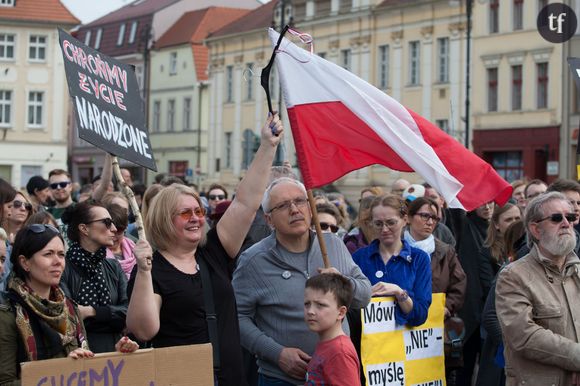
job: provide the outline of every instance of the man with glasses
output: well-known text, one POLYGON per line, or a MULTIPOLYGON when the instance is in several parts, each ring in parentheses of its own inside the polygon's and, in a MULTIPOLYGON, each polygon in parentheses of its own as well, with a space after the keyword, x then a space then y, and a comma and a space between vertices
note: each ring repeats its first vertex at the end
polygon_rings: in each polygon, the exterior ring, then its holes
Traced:
POLYGON ((54 169, 49 174, 49 184, 53 198, 56 203, 54 207, 48 209, 48 212, 52 214, 60 225, 61 223, 60 219, 66 208, 73 204, 72 195, 72 182, 70 173, 62 169, 54 169))
POLYGON ((559 192, 549 192, 539 196, 528 203, 524 217, 524 225, 528 233, 528 243, 531 249, 529 254, 510 264, 499 274, 496 290, 496 309, 505 345, 506 375, 506 385, 578 385, 580 368, 580 280, 579 276, 580 260, 574 252, 576 241, 572 225, 578 218, 566 196, 559 192))
MULTIPOLYGON (((265 192, 262 205, 268 223, 274 230, 273 234, 254 245, 241 255, 232 282, 236 296, 242 345, 258 358, 260 385, 303 385, 308 364, 318 339, 315 333, 310 332, 303 320, 303 297, 306 280, 310 277, 325 272, 339 273, 350 279, 354 289, 354 300, 350 307, 361 308, 368 304, 371 292, 370 283, 352 259, 342 240, 328 233, 324 234, 331 268, 324 268, 320 248, 315 235, 311 230, 311 214, 304 185, 292 178, 282 177, 273 181, 265 192)), ((344 326, 348 330, 346 322, 344 326)))

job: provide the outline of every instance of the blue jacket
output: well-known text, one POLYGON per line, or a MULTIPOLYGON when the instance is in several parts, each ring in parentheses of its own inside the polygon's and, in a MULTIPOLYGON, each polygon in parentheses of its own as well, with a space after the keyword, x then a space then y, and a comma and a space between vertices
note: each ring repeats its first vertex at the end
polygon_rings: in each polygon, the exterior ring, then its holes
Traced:
POLYGON ((398 256, 393 256, 385 265, 379 251, 379 240, 377 239, 366 247, 360 249, 353 254, 354 260, 373 286, 379 282, 383 282, 395 284, 407 291, 413 302, 413 310, 408 314, 404 314, 397 305, 395 315, 396 322, 401 325, 418 326, 425 322, 432 299, 432 281, 430 259, 426 252, 420 249, 412 247, 403 239, 403 247, 398 256))

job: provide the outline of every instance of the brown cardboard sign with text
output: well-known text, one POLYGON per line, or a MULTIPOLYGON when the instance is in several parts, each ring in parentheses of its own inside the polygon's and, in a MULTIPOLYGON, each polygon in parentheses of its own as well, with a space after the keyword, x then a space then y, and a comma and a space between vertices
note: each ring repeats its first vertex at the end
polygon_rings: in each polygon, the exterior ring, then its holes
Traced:
POLYGON ((206 386, 214 384, 213 372, 212 349, 211 344, 181 346, 155 349, 145 349, 129 354, 114 353, 98 354, 93 358, 76 360, 67 358, 22 363, 22 386, 170 386, 206 386))

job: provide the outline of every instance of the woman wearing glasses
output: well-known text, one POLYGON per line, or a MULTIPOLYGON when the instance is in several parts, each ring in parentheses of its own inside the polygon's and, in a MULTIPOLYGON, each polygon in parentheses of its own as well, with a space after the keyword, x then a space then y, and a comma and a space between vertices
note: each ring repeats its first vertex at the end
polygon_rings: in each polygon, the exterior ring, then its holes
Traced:
POLYGON ((394 296, 397 304, 395 311, 395 317, 397 324, 402 325, 417 326, 423 324, 426 320, 429 307, 431 303, 431 270, 428 254, 422 250, 411 246, 406 240, 402 239, 402 234, 407 218, 407 208, 404 202, 400 197, 393 195, 383 195, 375 198, 371 204, 371 223, 379 236, 367 246, 354 253, 353 258, 370 281, 372 285, 372 296, 394 296))
POLYGON ((439 211, 438 204, 434 201, 424 197, 420 197, 411 202, 408 207, 408 228, 404 233, 404 239, 412 246, 421 249, 429 254, 431 260, 432 282, 432 293, 446 293, 445 311, 445 319, 453 315, 463 306, 466 284, 466 275, 462 268, 454 248, 434 237, 433 232, 440 219, 438 215, 439 211))
POLYGON ((78 304, 80 313, 85 325, 92 350, 97 353, 114 351, 116 343, 123 334, 128 303, 126 292, 127 279, 117 260, 106 258, 106 249, 113 245, 117 230, 108 211, 98 204, 91 203, 85 202, 67 208, 62 217, 63 222, 68 225, 67 234, 70 244, 66 255, 67 263, 61 282, 61 286, 67 295, 78 304))
POLYGON ((20 192, 17 192, 10 206, 9 211, 9 215, 5 224, 5 229, 8 235, 14 237, 27 220, 33 213, 33 207, 25 195, 20 192))
MULTIPOLYGON (((316 206, 318 217, 319 222, 323 233, 332 233, 336 234, 340 237, 337 233, 341 230, 340 225, 342 224, 342 217, 338 209, 334 204, 328 203, 317 203, 316 206)), ((344 228, 342 230, 344 233, 344 228)))
POLYGON ((161 347, 212 342, 214 349, 214 374, 219 386, 246 384, 242 368, 242 354, 236 305, 231 279, 236 258, 255 215, 268 182, 270 167, 280 140, 283 128, 276 114, 269 117, 261 132, 261 144, 249 169, 237 188, 235 198, 215 227, 205 234, 205 213, 199 196, 189 187, 175 184, 161 190, 152 201, 145 220, 147 238, 155 250, 154 254, 146 241, 140 240, 135 249, 137 268, 133 271, 129 287, 130 301, 127 319, 128 328, 137 338, 152 342, 153 347, 161 347), (206 318, 206 314, 211 314, 208 295, 213 297, 216 318, 206 318))

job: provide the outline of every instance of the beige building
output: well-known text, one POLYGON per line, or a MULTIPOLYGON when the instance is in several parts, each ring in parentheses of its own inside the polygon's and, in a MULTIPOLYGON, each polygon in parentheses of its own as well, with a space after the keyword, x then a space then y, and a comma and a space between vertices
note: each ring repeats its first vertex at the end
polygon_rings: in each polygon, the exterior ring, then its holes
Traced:
MULTIPOLYGON (((266 32, 271 25, 280 26, 283 15, 286 22, 292 18, 295 28, 313 36, 315 53, 346 68, 392 96, 403 104, 436 123, 443 129, 462 140, 463 130, 461 119, 464 104, 465 34, 465 10, 453 2, 441 1, 330 1, 297 0, 283 2, 287 6, 282 14, 282 1, 273 1, 257 9, 213 34, 206 42, 210 50, 210 132, 208 153, 210 166, 208 183, 219 180, 231 186, 235 185, 248 165, 247 154, 249 133, 257 135, 267 113, 265 95, 259 84, 258 76, 270 57, 272 48, 266 32)), ((362 187, 375 184, 387 186, 402 174, 377 165, 350 173, 335 183, 335 187, 355 198, 362 187)), ((284 144, 286 159, 295 165, 295 153, 289 129, 284 144)), ((275 72, 271 81, 273 104, 278 110, 280 93, 275 72)), ((282 104, 282 118, 286 119, 285 109, 282 104)), ((285 121, 285 128, 290 129, 289 123, 285 121)), ((410 179, 419 178, 410 174, 410 179)))
POLYGON ((550 182, 559 176, 571 177, 570 156, 570 142, 565 140, 570 134, 562 125, 569 100, 563 90, 571 81, 565 79, 569 72, 563 51, 567 44, 553 44, 543 39, 537 30, 536 21, 538 14, 547 1, 504 1, 492 0, 484 3, 474 2, 473 15, 472 94, 473 150, 491 164, 508 181, 524 177, 541 179, 550 182))
POLYGON ((80 22, 57 0, 3 0, 0 4, 0 177, 10 182, 14 187, 24 187, 32 175, 42 175, 46 178, 53 168, 67 168, 67 131, 69 120, 68 90, 66 84, 63 60, 59 45, 57 26, 68 31, 80 22))

